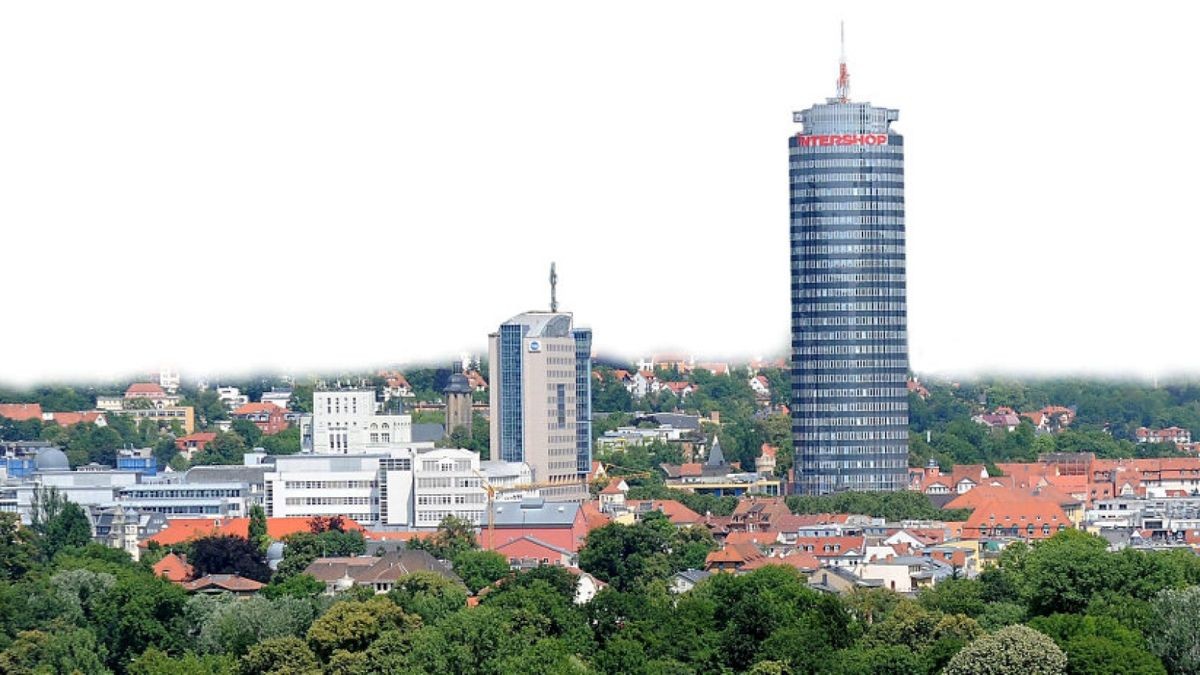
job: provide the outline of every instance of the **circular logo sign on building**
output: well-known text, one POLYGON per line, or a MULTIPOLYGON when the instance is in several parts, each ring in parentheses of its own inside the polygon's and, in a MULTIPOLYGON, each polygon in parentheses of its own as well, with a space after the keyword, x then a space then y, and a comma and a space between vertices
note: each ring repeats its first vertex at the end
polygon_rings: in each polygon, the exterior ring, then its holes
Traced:
POLYGON ((528 345, 529 352, 541 352, 541 344, 539 340, 531 340, 528 345))

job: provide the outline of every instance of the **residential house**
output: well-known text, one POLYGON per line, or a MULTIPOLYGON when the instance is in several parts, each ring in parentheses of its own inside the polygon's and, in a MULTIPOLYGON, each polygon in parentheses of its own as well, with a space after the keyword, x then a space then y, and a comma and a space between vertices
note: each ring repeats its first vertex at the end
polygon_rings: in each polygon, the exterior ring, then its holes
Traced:
POLYGON ((671 577, 669 590, 673 593, 678 594, 685 593, 691 590, 698 584, 705 579, 711 576, 711 572, 704 570, 698 570, 690 569, 679 572, 671 577))
POLYGON ((265 435, 274 435, 286 429, 289 425, 286 419, 286 412, 275 404, 267 402, 260 402, 256 403, 247 403, 236 408, 232 414, 233 418, 252 422, 265 435))
POLYGON ((218 435, 214 432, 195 432, 190 434, 180 437, 175 440, 175 445, 177 449, 186 460, 191 461, 195 455, 205 450, 209 444, 215 440, 218 435))
POLYGON ((165 556, 152 566, 153 573, 157 576, 178 584, 191 580, 194 575, 194 567, 187 563, 186 555, 171 552, 165 556))
POLYGON ((576 553, 559 546, 548 543, 531 536, 524 535, 517 538, 508 540, 492 549, 506 558, 511 569, 520 570, 529 569, 543 565, 548 565, 564 567, 574 567, 577 563, 576 553))
POLYGON ((234 574, 209 574, 194 580, 179 584, 190 593, 215 594, 230 593, 238 597, 248 597, 256 594, 266 584, 234 574))
POLYGON ((769 381, 764 375, 757 375, 749 379, 749 384, 756 397, 761 400, 769 400, 771 396, 771 391, 769 381))
POLYGON ((357 586, 370 588, 377 594, 388 593, 402 576, 416 572, 432 572, 458 584, 463 583, 447 566, 423 550, 402 549, 389 551, 380 556, 333 557, 317 558, 303 572, 326 584, 326 594, 330 595, 357 586))

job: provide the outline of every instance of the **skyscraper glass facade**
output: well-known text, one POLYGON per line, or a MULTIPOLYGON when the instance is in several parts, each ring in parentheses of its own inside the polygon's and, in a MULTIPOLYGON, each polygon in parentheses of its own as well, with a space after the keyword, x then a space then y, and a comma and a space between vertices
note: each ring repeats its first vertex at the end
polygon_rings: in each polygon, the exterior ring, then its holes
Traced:
POLYGON ((523 449, 523 413, 522 340, 528 329, 526 325, 515 323, 506 323, 500 327, 498 346, 500 365, 499 373, 500 409, 492 413, 498 415, 500 421, 499 460, 510 462, 524 462, 523 449))
POLYGON ((592 341, 592 333, 589 328, 573 329, 575 344, 575 385, 576 413, 575 428, 576 432, 577 470, 582 474, 587 474, 591 469, 592 444, 591 427, 591 389, 592 371, 590 358, 592 341))
POLYGON ((905 487, 908 449, 906 298, 903 139, 890 128, 899 111, 831 98, 794 115, 803 130, 789 139, 791 224, 792 424, 796 454, 794 491, 805 494, 820 494, 846 490, 897 490, 905 487))

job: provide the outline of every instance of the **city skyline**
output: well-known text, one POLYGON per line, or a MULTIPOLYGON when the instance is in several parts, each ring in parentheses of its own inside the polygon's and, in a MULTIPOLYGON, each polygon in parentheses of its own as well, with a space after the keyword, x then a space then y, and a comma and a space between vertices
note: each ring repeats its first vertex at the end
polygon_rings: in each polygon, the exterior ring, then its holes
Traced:
POLYGON ((487 332, 518 306, 543 297, 544 266, 559 262, 561 306, 585 315, 602 336, 598 352, 632 357, 655 349, 718 356, 773 354, 787 344, 781 158, 776 140, 790 128, 788 113, 831 86, 839 19, 845 19, 858 96, 905 109, 901 131, 923 138, 921 153, 908 157, 908 184, 922 187, 909 206, 911 366, 924 373, 1010 372, 1157 375, 1200 372, 1200 358, 1187 341, 1200 320, 1178 309, 1175 290, 1192 283, 1186 265, 1162 263, 1166 251, 1191 249, 1196 235, 1177 224, 1188 211, 1186 157, 1200 140, 1174 133, 1169 144, 1116 139, 1112 117, 1080 111, 1118 111, 1148 91, 1187 101, 1198 86, 1184 75, 1196 49, 1182 32, 1188 22, 1102 9, 1041 8, 1035 22, 1020 12, 969 16, 934 5, 891 16, 885 3, 808 10, 770 2, 732 18, 712 6, 644 8, 636 23, 617 14, 585 17, 535 7, 511 13, 484 7, 460 24, 437 8, 370 10, 330 17, 296 6, 280 32, 272 9, 247 7, 241 23, 180 20, 178 32, 148 34, 135 16, 79 5, 79 23, 60 27, 45 7, 14 8, 2 53, 27 65, 5 76, 16 105, 0 113, 12 133, 0 169, 12 191, 0 214, 8 224, 5 268, 24 290, 10 297, 12 314, 33 321, 8 334, 0 358, 0 381, 15 382, 106 376, 175 363, 184 371, 334 370, 478 351, 487 332), (345 317, 369 316, 384 296, 394 305, 344 351, 345 317), (302 35, 327 24, 341 37, 315 52, 302 35), (250 290, 267 293, 285 312, 248 301, 250 290), (1144 316, 1172 317, 1165 329, 1146 329, 1144 316), (148 316, 168 334, 139 325, 148 316), (436 316, 437 331, 416 327, 436 316))

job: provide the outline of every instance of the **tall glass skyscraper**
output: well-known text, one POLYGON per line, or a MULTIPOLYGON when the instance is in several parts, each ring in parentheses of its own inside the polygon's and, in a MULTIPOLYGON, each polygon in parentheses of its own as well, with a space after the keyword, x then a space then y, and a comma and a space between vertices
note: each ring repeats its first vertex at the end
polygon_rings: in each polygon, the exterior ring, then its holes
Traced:
POLYGON ((794 491, 804 494, 820 494, 846 490, 897 490, 906 487, 908 441, 906 300, 903 138, 891 129, 899 111, 849 101, 849 79, 843 58, 837 96, 793 115, 803 130, 789 139, 790 166, 792 330, 792 426, 796 454, 794 491))

